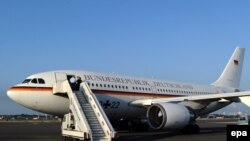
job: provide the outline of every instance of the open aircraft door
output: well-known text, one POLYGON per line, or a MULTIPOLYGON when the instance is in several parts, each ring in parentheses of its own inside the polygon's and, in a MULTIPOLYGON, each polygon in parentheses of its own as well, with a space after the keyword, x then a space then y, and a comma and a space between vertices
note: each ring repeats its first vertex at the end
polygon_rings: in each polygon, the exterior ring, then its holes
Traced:
POLYGON ((67 80, 67 74, 62 72, 56 72, 55 74, 55 78, 56 82, 61 82, 65 80, 67 80))

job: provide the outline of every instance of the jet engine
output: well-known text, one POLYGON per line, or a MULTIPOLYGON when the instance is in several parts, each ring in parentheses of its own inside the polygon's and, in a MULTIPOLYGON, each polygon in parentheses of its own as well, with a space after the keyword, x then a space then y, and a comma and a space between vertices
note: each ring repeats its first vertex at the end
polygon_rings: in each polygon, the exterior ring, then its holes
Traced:
POLYGON ((183 128, 194 121, 195 119, 195 115, 192 109, 180 104, 168 103, 157 103, 159 104, 155 104, 149 107, 147 111, 147 117, 149 126, 155 130, 166 129, 164 130, 172 129, 170 130, 177 129, 181 129, 183 128))

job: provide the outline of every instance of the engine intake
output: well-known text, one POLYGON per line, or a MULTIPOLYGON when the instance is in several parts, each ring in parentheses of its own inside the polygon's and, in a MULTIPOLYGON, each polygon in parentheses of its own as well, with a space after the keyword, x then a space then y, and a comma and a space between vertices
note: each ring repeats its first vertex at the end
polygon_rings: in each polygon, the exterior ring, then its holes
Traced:
POLYGON ((195 115, 193 111, 189 108, 184 106, 184 105, 179 104, 167 103, 159 103, 149 107, 147 111, 147 115, 148 123, 150 127, 156 130, 163 129, 181 129, 183 128, 190 123, 195 120, 195 115))

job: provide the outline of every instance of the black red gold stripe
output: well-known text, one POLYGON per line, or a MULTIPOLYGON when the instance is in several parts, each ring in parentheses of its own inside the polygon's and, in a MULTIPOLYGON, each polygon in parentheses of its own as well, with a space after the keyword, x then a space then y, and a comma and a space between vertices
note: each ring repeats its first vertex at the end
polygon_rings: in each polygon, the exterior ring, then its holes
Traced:
POLYGON ((52 92, 52 87, 29 87, 19 86, 17 87, 13 87, 8 90, 9 91, 43 91, 44 93, 44 91, 48 92, 52 92))

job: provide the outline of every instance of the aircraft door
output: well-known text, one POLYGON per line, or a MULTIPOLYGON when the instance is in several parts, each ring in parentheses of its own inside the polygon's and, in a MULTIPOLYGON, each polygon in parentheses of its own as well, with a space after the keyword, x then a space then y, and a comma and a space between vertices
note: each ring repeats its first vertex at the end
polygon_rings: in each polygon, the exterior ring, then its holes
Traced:
POLYGON ((69 84, 70 84, 71 88, 73 91, 77 89, 76 86, 76 77, 77 76, 68 74, 61 72, 56 72, 55 75, 56 82, 61 82, 67 80, 68 80, 69 84))
POLYGON ((62 72, 56 72, 55 74, 55 78, 56 82, 61 82, 67 80, 67 74, 62 72))
POLYGON ((156 93, 157 91, 156 86, 151 86, 151 91, 152 93, 156 93))

